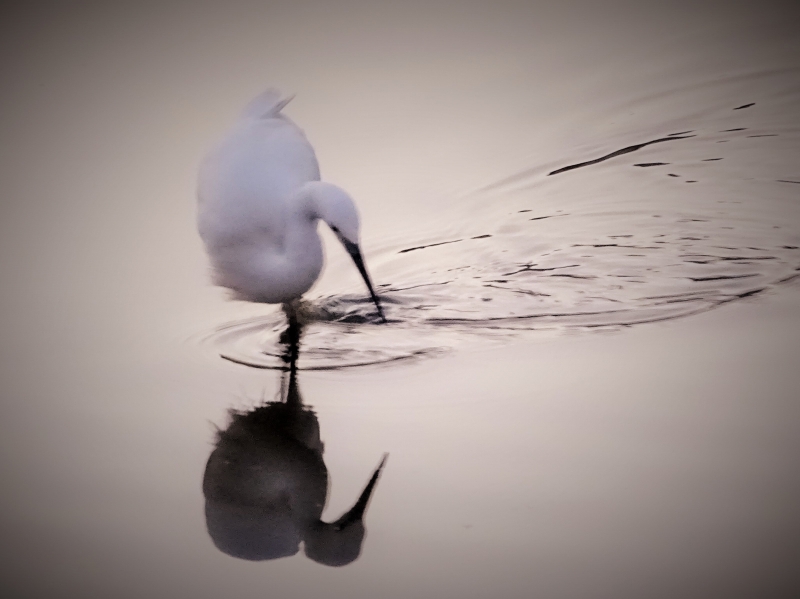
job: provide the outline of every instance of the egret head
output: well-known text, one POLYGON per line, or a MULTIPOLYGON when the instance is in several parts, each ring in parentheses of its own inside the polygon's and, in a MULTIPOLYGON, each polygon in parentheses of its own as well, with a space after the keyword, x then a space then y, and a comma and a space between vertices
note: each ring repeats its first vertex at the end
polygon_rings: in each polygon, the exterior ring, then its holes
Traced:
POLYGON ((360 238, 360 220, 355 204, 349 194, 337 186, 321 182, 315 182, 307 184, 311 189, 311 195, 313 199, 313 208, 315 215, 327 224, 336 235, 352 244, 358 245, 360 238))
POLYGON ((312 201, 314 215, 324 221, 337 236, 355 263, 370 293, 381 319, 385 322, 385 318, 378 298, 374 290, 363 260, 359 245, 360 222, 357 210, 351 197, 342 189, 334 185, 321 182, 307 183, 312 201))
POLYGON ((359 556, 366 531, 363 522, 363 517, 376 484, 387 458, 386 453, 353 507, 336 521, 331 523, 319 521, 308 531, 304 539, 305 554, 311 559, 322 564, 332 566, 342 566, 351 563, 359 556))

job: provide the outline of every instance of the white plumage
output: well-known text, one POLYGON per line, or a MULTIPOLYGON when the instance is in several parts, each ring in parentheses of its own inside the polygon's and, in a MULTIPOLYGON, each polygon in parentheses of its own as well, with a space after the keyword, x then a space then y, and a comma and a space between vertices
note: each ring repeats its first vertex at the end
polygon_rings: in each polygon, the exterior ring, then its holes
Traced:
POLYGON ((363 277, 379 313, 383 317, 379 301, 374 292, 361 256, 359 246, 359 217, 354 203, 345 191, 331 184, 320 181, 319 168, 314 151, 301 129, 280 111, 292 98, 282 98, 277 90, 269 89, 258 96, 247 106, 236 123, 224 138, 201 162, 198 183, 198 228, 212 263, 215 283, 230 289, 242 300, 271 303, 287 303, 307 292, 320 274, 324 261, 322 244, 317 232, 317 223, 321 219, 333 230, 353 258, 363 277))

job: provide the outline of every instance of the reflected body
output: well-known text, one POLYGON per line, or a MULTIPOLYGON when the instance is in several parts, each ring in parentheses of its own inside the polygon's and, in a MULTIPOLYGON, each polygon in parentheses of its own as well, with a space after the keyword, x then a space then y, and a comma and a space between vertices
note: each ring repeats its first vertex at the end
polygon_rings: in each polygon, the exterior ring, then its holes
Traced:
POLYGON ((269 560, 297 554, 302 540, 306 555, 315 561, 332 566, 343 566, 359 557, 365 533, 363 517, 386 458, 382 460, 353 507, 331 524, 321 520, 328 492, 328 474, 323 459, 324 446, 321 440, 318 420, 313 411, 304 405, 299 392, 295 365, 299 327, 293 322, 282 338, 289 341, 286 356, 291 368, 282 401, 269 402, 247 412, 233 412, 229 426, 218 433, 216 446, 207 462, 203 483, 207 527, 214 544, 222 551, 235 557, 250 560, 269 560))
POLYGON ((301 129, 280 112, 291 98, 282 98, 278 90, 268 89, 249 104, 228 134, 202 161, 198 179, 198 228, 211 261, 216 283, 232 290, 239 299, 269 303, 290 303, 310 289, 320 274, 324 261, 322 244, 317 231, 318 220, 322 220, 332 229, 352 257, 364 280, 381 318, 383 314, 365 267, 359 246, 360 221, 354 202, 344 190, 320 180, 319 168, 314 151, 301 129))

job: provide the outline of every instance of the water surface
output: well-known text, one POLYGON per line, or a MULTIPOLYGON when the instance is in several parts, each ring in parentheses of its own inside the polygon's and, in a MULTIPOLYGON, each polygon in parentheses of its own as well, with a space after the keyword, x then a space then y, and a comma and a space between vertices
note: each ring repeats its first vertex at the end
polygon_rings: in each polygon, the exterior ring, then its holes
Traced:
MULTIPOLYGON (((357 2, 53 7, 10 10, 3 22, 2 73, 8 89, 0 116, 2 384, 3 595, 11 597, 712 597, 797 597, 800 487, 795 464, 798 450, 800 206, 798 12, 782 3, 409 3, 388 7, 357 2), (312 464, 313 508, 304 512, 279 492, 267 512, 297 544, 258 561, 219 550, 210 531, 202 478, 224 430, 287 399, 282 313, 271 307, 232 302, 209 283, 206 259, 194 228, 196 163, 249 99, 269 84, 297 94, 286 113, 303 127, 317 151, 324 178, 351 191, 362 211, 364 254, 392 322, 378 326, 351 261, 326 231, 327 270, 307 299, 312 314, 301 339, 295 381, 303 401, 291 428, 259 427, 244 455, 257 470, 281 443, 302 441, 282 464, 312 464), (337 569, 305 557, 309 531, 350 511, 385 452, 389 455, 366 510, 358 558, 337 569)), ((255 494, 288 485, 298 470, 287 467, 249 478, 255 494)))
MULTIPOLYGON (((461 196, 430 218, 421 219, 376 244, 369 258, 391 325, 377 328, 362 326, 379 322, 363 292, 355 295, 342 285, 331 295, 309 294, 306 302, 310 321, 301 362, 304 368, 328 369, 416 358, 491 340, 507 340, 511 332, 610 329, 688 316, 752 296, 793 280, 800 271, 800 233, 794 225, 798 216, 796 166, 781 157, 800 155, 800 69, 747 73, 631 102, 628 109, 651 114, 653 123, 642 130, 610 135, 603 147, 575 147, 571 158, 551 158, 461 196), (681 106, 687 115, 660 123, 661 115, 670 107, 681 106), (754 88, 771 97, 760 106, 756 102, 738 103, 752 96, 754 88), (725 101, 705 98, 711 86, 725 101)), ((273 314, 226 323, 205 339, 219 344, 223 358, 262 369, 280 367, 275 346, 285 316, 277 310, 273 314)))

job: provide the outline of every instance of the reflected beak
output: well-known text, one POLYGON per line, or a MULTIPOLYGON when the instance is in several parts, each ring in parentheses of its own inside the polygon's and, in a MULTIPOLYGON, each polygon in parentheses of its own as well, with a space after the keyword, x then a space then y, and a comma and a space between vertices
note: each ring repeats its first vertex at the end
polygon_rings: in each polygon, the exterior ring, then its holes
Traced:
POLYGON ((361 521, 368 505, 371 495, 380 476, 383 467, 388 457, 388 454, 384 454, 381 461, 354 506, 336 521, 332 524, 337 530, 341 530, 350 524, 357 521, 361 521))
POLYGON ((379 299, 374 290, 365 266, 358 244, 351 242, 340 235, 337 235, 344 246, 352 258, 364 280, 372 299, 376 306, 377 311, 383 322, 386 323, 386 319, 383 312, 379 299))

